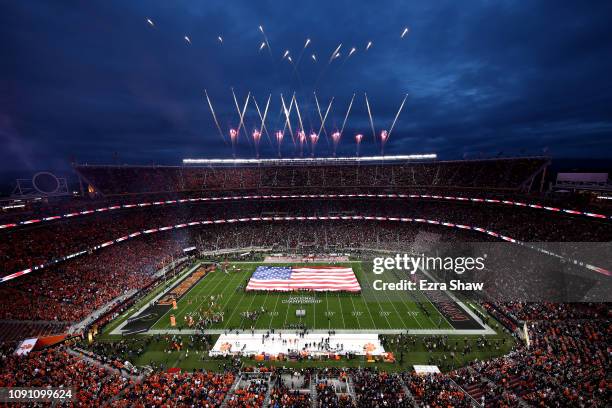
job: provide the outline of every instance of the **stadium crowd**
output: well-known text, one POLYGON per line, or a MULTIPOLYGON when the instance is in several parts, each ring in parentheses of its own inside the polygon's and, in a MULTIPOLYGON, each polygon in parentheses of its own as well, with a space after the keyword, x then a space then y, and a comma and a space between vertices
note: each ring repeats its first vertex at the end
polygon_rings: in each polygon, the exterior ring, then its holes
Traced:
POLYGON ((367 186, 372 187, 445 187, 482 188, 514 190, 531 177, 535 176, 547 163, 549 159, 536 157, 507 159, 395 164, 388 163, 384 164, 276 166, 221 167, 96 166, 82 165, 75 168, 86 181, 107 194, 144 193, 211 190, 285 188, 317 187, 322 188, 367 186))
MULTIPOLYGON (((473 362, 464 367, 443 374, 419 375, 407 371, 397 374, 370 369, 302 369, 300 375, 306 379, 319 374, 315 393, 318 406, 393 406, 464 407, 481 404, 487 407, 542 406, 606 407, 612 395, 612 384, 609 377, 611 328, 609 324, 610 310, 606 305, 542 304, 514 304, 507 309, 517 315, 524 313, 532 318, 528 321, 529 341, 521 342, 507 355, 490 360, 473 362), (333 379, 353 386, 341 392, 332 386, 333 379)), ((263 367, 255 371, 274 375, 269 383, 265 375, 254 375, 252 369, 234 388, 235 380, 240 378, 240 367, 233 365, 218 373, 197 370, 190 372, 156 370, 137 378, 112 367, 121 367, 120 362, 105 361, 101 364, 70 352, 67 346, 54 347, 22 356, 12 354, 15 345, 4 344, 0 349, 0 386, 41 385, 73 387, 77 394, 77 406, 103 406, 105 401, 114 406, 143 406, 159 405, 190 406, 194 404, 218 406, 224 402, 229 406, 262 406, 266 399, 274 407, 299 407, 309 405, 312 397, 309 393, 291 389, 286 381, 277 381, 274 367, 263 367)), ((310 388, 307 380, 301 388, 310 388)))
MULTIPOLYGON (((102 213, 82 218, 77 218, 1 232, 3 238, 0 242, 0 268, 9 273, 45 263, 57 258, 86 250, 106 242, 114 240, 132 233, 196 221, 251 217, 280 216, 322 216, 363 215, 387 217, 407 217, 415 219, 426 219, 480 227, 524 241, 547 242, 606 242, 612 240, 612 229, 609 222, 551 214, 543 218, 540 212, 512 207, 483 207, 468 203, 411 201, 409 207, 403 200, 353 200, 349 199, 333 200, 302 199, 296 200, 245 201, 217 203, 204 202, 172 207, 146 207, 108 213, 102 213)), ((473 240, 486 240, 485 234, 476 234, 473 240)))
POLYGON ((121 295, 146 286, 153 280, 153 275, 174 256, 179 255, 182 251, 181 242, 169 237, 163 239, 147 239, 105 249, 90 256, 80 257, 5 283, 0 286, 0 297, 11 300, 0 302, 0 317, 4 319, 58 321, 77 322, 92 312, 121 295))
MULTIPOLYGON (((154 273, 172 259, 183 256, 183 249, 194 245, 200 251, 215 251, 223 249, 260 247, 277 251, 324 252, 350 250, 357 254, 368 249, 396 250, 403 252, 412 247, 421 249, 440 243, 469 242, 475 240, 497 242, 495 238, 469 231, 421 224, 371 221, 349 221, 337 220, 322 222, 310 221, 306 223, 283 222, 234 224, 218 224, 195 229, 184 229, 153 234, 106 247, 99 250, 5 282, 0 287, 0 295, 12 302, 0 302, 0 319, 64 321, 77 321, 119 296, 146 286, 152 282, 154 273)), ((489 275, 494 278, 490 285, 492 298, 494 289, 504 297, 499 300, 525 299, 525 295, 549 286, 554 281, 541 274, 533 274, 528 266, 535 262, 542 264, 547 255, 537 255, 533 250, 517 248, 516 259, 530 261, 525 263, 494 263, 498 273, 489 275), (519 285, 514 277, 521 272, 525 283, 519 285)), ((576 282, 575 289, 579 289, 580 279, 568 277, 568 282, 576 282)), ((551 268, 551 274, 558 273, 561 266, 551 268)), ((584 290, 573 290, 575 295, 582 294, 584 290)), ((567 282, 558 291, 568 288, 567 282)), ((507 253, 508 248, 500 248, 507 253)), ((0 246, 12 244, 0 243, 0 246)))

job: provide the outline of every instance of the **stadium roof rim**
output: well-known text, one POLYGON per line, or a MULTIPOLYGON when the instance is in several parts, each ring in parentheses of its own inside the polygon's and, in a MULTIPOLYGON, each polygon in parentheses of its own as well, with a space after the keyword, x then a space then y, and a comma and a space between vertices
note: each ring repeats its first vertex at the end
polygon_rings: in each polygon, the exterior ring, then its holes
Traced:
MULTIPOLYGON (((261 160, 272 160, 269 162, 249 162, 241 163, 237 162, 205 163, 194 163, 206 166, 212 166, 217 165, 222 166, 248 164, 256 165, 260 164, 267 165, 282 164, 289 165, 310 164, 314 165, 319 164, 352 164, 361 163, 354 158, 348 158, 344 161, 336 162, 324 162, 317 158, 311 161, 304 161, 304 159, 297 159, 303 161, 284 162, 278 161, 283 159, 258 159, 261 160)), ((551 160, 550 156, 537 155, 531 156, 502 157, 480 158, 468 159, 446 160, 430 160, 423 159, 418 161, 422 163, 438 163, 436 164, 492 161, 520 160, 531 159, 551 160)), ((84 167, 125 168, 135 167, 133 168, 177 168, 189 166, 192 163, 184 163, 181 165, 155 164, 107 164, 85 163, 73 162, 72 167, 84 167)), ((377 156, 385 158, 380 160, 362 161, 363 162, 373 164, 392 164, 394 161, 387 159, 391 156, 377 156)), ((233 160, 231 159, 215 159, 218 160, 233 160)), ((403 160, 395 160, 395 162, 400 162, 403 160)), ((256 159, 243 159, 246 160, 258 160, 256 159)), ((406 162, 411 160, 402 159, 406 162)))
POLYGON ((360 162, 387 162, 436 159, 437 155, 433 152, 428 154, 393 155, 391 156, 372 156, 350 157, 331 157, 309 158, 262 158, 264 159, 248 158, 216 159, 198 158, 186 158, 182 160, 183 164, 220 164, 222 165, 243 164, 310 164, 353 163, 360 162))

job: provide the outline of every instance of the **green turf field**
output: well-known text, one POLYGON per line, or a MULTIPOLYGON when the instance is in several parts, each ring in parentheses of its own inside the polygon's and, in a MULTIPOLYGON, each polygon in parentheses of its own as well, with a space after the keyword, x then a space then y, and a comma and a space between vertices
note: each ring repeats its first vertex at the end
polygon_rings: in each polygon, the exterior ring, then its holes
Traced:
MULTIPOLYGON (((354 294, 327 292, 315 292, 301 295, 275 292, 246 292, 244 288, 253 272, 260 263, 232 263, 228 269, 232 272, 225 273, 220 270, 210 273, 178 301, 178 310, 171 310, 157 322, 151 329, 170 329, 170 313, 175 315, 178 328, 187 328, 184 316, 207 310, 212 295, 217 299, 217 310, 222 310, 224 314, 223 322, 212 324, 207 329, 273 329, 293 328, 300 324, 309 329, 344 329, 353 330, 451 329, 452 327, 423 294, 417 291, 394 294, 392 300, 385 291, 365 293, 371 286, 372 273, 366 274, 361 262, 351 262, 343 265, 351 265, 364 291, 364 294, 354 294), (315 303, 303 304, 288 304, 287 299, 297 297, 315 297, 315 303), (242 317, 243 312, 260 311, 264 310, 255 321, 242 317), (296 317, 295 309, 306 309, 306 317, 296 317)), ((268 266, 289 266, 286 264, 264 264, 268 266)), ((385 275, 379 275, 377 279, 385 279, 385 275)))
MULTIPOLYGON (((449 329, 450 325, 421 292, 400 292, 393 294, 368 290, 373 276, 370 264, 358 262, 343 264, 352 266, 364 291, 361 295, 329 293, 317 293, 297 296, 315 296, 320 303, 304 305, 287 304, 282 302, 294 294, 268 292, 261 293, 247 292, 243 289, 259 262, 243 263, 234 261, 228 269, 240 269, 228 274, 218 270, 206 276, 178 302, 178 310, 171 311, 157 321, 152 329, 159 329, 170 334, 141 334, 125 336, 110 333, 129 317, 190 270, 195 264, 189 265, 174 277, 156 287, 120 316, 105 327, 92 346, 84 340, 81 345, 85 349, 118 342, 129 345, 120 357, 139 366, 152 365, 166 367, 179 367, 190 370, 200 368, 219 370, 232 361, 228 358, 209 357, 207 350, 216 341, 217 335, 207 335, 208 346, 202 346, 203 337, 190 335, 170 326, 169 315, 175 313, 179 327, 186 328, 183 317, 202 308, 211 296, 223 295, 219 300, 220 307, 225 313, 224 322, 207 328, 212 329, 241 328, 249 329, 252 325, 257 329, 282 328, 291 324, 303 324, 310 329, 382 330, 387 329, 449 329), (241 318, 241 312, 257 310, 263 306, 266 311, 254 322, 241 318), (187 346, 180 351, 169 350, 170 340, 181 337, 187 346), (297 307, 307 309, 306 317, 301 320, 295 317, 297 307), (429 311, 429 316, 423 313, 422 307, 429 311)), ((446 370, 461 366, 472 360, 492 358, 507 353, 513 343, 513 338, 496 322, 492 320, 491 325, 496 334, 485 336, 492 341, 504 341, 504 345, 485 348, 476 347, 468 354, 457 353, 453 356, 441 351, 428 352, 422 344, 430 334, 425 333, 416 335, 416 344, 404 347, 388 344, 386 348, 404 357, 402 364, 376 363, 379 368, 392 371, 410 368, 412 364, 427 364, 431 358, 442 361, 440 368, 446 370)), ((266 366, 280 364, 298 368, 303 367, 365 367, 373 365, 361 357, 351 360, 332 361, 328 360, 307 360, 296 362, 265 362, 266 366)), ((474 343, 480 336, 451 334, 448 340, 457 341, 462 345, 466 342, 474 343)), ((262 364, 243 356, 239 362, 244 365, 262 364)), ((464 300, 468 306, 487 314, 479 305, 464 300)), ((387 279, 394 281, 396 277, 389 275, 387 279)), ((386 280, 384 274, 375 278, 386 280)))

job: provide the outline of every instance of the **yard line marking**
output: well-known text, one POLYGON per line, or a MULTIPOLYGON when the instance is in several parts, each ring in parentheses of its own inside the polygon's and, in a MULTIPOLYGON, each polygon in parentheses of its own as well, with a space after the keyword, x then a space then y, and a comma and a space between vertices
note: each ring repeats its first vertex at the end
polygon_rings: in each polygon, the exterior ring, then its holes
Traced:
POLYGON ((340 300, 338 292, 336 292, 336 293, 338 300, 341 313, 343 324, 343 325, 346 330, 346 326, 343 312, 342 307, 342 302, 340 300))
MULTIPOLYGON (((266 309, 265 307, 267 302, 268 296, 270 291, 267 291, 266 295, 262 304, 260 307, 264 309, 265 312, 266 309)), ((255 322, 256 324, 257 326, 257 321, 255 322)), ((262 316, 263 318, 263 313, 262 316)), ((258 320, 259 322, 259 319, 258 320)))
MULTIPOLYGON (((365 301, 364 299, 363 302, 367 309, 373 324, 373 328, 376 329, 376 323, 374 320, 369 307, 365 301)), ((354 308, 354 303, 351 295, 351 301, 353 302, 353 306, 354 308)), ((360 272, 364 273, 363 272, 362 269, 360 267, 360 272)), ((362 292, 360 296, 364 297, 362 292)), ((354 310, 356 311, 355 308, 354 310)), ((391 328, 390 325, 389 327, 391 328)))
MULTIPOLYGON (((182 298, 177 301, 177 306, 180 301, 188 299, 192 294, 191 292, 195 290, 196 296, 200 294, 204 289, 206 285, 205 284, 199 287, 204 281, 208 276, 215 272, 209 272, 204 276, 182 296, 182 298)), ((180 317, 190 310, 189 306, 179 310, 175 314, 176 321, 178 322, 180 321, 180 317)), ((206 282, 210 280, 215 278, 209 278, 206 282)), ((173 310, 170 309, 169 313, 173 310)))
MULTIPOLYGON (((227 321, 228 325, 231 321, 231 320, 236 312, 236 311, 238 308, 239 307, 235 307, 232 312, 230 316, 227 321)), ((240 301, 236 303, 236 306, 240 305, 242 302, 246 293, 246 289, 242 291, 242 296, 240 297, 240 301)), ((236 294, 237 292, 231 297, 233 298, 236 294)), ((229 304, 229 299, 228 301, 228 306, 229 304)), ((226 328, 228 327, 224 327, 224 329, 226 328)))
MULTIPOLYGON (((355 309, 355 305, 354 302, 352 298, 352 296, 348 296, 352 299, 351 300, 353 307, 353 312, 359 312, 355 309)), ((355 315, 355 317, 357 320, 359 327, 360 331, 361 329, 361 325, 360 323, 357 315, 355 315)), ((373 320, 373 318, 372 321, 374 324, 374 329, 376 325, 373 320)), ((371 313, 370 316, 372 318, 371 316, 371 313)))
MULTIPOLYGON (((233 286, 234 281, 240 281, 240 273, 235 274, 229 278, 232 285, 233 286)), ((213 290, 217 288, 224 281, 223 277, 219 277, 219 281, 213 290)), ((206 303, 206 299, 202 299, 198 305, 198 309, 199 308, 206 303)), ((226 304, 222 307, 221 311, 223 311, 224 306, 227 306, 227 301, 226 304)), ((225 291, 220 292, 224 295, 225 295, 225 291)), ((226 287, 230 287, 229 283, 226 287)), ((208 296, 208 293, 210 293, 209 291, 206 295, 208 296)), ((202 293, 198 293, 199 296, 202 293)), ((231 295, 230 298, 232 297, 231 295)), ((228 301, 229 303, 229 298, 228 301)))
MULTIPOLYGON (((232 298, 239 292, 236 292, 236 287, 234 283, 234 278, 232 278, 231 282, 230 280, 231 285, 229 284, 227 285, 227 289, 234 289, 234 293, 233 293, 227 297, 227 301, 224 304, 221 309, 225 317, 225 310, 230 303, 232 298)), ((222 328, 225 329, 225 325, 227 321, 226 321, 224 316, 224 318, 222 324, 222 328)), ((238 281, 239 283, 242 278, 239 272, 235 275, 238 276, 238 281)), ((226 291, 223 291, 223 293, 225 298, 226 291)))
POLYGON ((287 319, 289 312, 289 308, 290 310, 289 304, 287 304, 286 309, 286 314, 285 319, 283 323, 283 326, 282 327, 284 328, 286 324, 287 319))
POLYGON ((402 316, 399 312, 395 306, 395 302, 391 301, 391 300, 387 292, 388 291, 383 291, 387 299, 387 300, 391 305, 402 322, 403 326, 403 328, 408 328, 408 327, 402 316))
MULTIPOLYGON (((382 308, 381 304, 378 298, 377 294, 375 294, 375 298, 379 306, 380 310, 381 313, 385 313, 385 312, 382 308)), ((372 315, 369 309, 369 307, 368 302, 366 302, 364 297, 363 296, 363 290, 361 296, 362 296, 364 303, 368 309, 369 313, 372 318, 372 315)), ((366 273, 361 268, 361 272, 364 276, 365 281, 366 280, 368 285, 370 284, 369 280, 367 277, 366 273)), ((385 314, 384 316, 390 329, 392 329, 392 327, 388 318, 385 314)))
POLYGON ((325 294, 326 300, 326 315, 328 322, 328 330, 332 329, 331 328, 331 321, 329 313, 329 304, 328 297, 328 293, 326 290, 325 294))
POLYGON ((316 329, 316 303, 317 297, 316 293, 317 293, 315 290, 314 295, 315 301, 313 305, 313 329, 316 329))
MULTIPOLYGON (((414 302, 410 302, 408 292, 404 292, 402 297, 402 294, 399 295, 400 299, 402 299, 402 304, 407 307, 408 312, 412 311, 413 307, 412 308, 411 303, 414 304, 414 302), (409 302, 403 301, 404 297, 409 300, 409 302)), ((422 329, 423 327, 419 319, 415 318, 417 317, 413 315, 412 316, 419 327, 420 328, 422 329)))
MULTIPOLYGON (((209 299, 209 295, 210 291, 208 291, 207 285, 203 285, 199 289, 196 294, 196 300, 200 296, 204 297, 204 299, 200 300, 197 304, 195 311, 199 310, 207 301, 209 299), (206 296, 204 296, 205 292, 206 296)), ((217 275, 214 275, 218 282, 212 290, 214 290, 224 281, 223 277, 217 277, 217 275)), ((176 314, 176 319, 177 319, 188 310, 191 312, 194 312, 193 308, 185 308, 185 310, 180 312, 176 314)), ((233 282, 236 279, 233 277, 229 279, 233 282)), ((218 270, 213 273, 221 273, 218 270)), ((202 283, 201 280, 198 285, 202 283)))
MULTIPOLYGON (((250 311, 252 305, 255 299, 258 295, 259 294, 250 292, 252 293, 248 293, 253 296, 253 298, 246 311, 250 311)), ((241 318, 241 327, 245 318, 241 318)), ((246 294, 246 291, 245 292, 246 294)))
POLYGON ((270 317, 270 323, 268 329, 271 330, 273 321, 274 321, 275 314, 279 298, 281 297, 279 296, 277 296, 275 304, 274 310, 270 317))

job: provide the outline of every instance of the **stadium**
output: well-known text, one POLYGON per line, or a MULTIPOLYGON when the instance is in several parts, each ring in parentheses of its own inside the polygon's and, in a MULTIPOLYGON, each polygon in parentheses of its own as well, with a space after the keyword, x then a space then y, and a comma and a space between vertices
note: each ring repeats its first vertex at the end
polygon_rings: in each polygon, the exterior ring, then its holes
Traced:
POLYGON ((44 380, 60 386, 64 370, 78 371, 79 383, 70 383, 82 400, 94 398, 116 403, 153 404, 159 397, 169 406, 187 401, 229 406, 282 404, 286 406, 371 404, 393 396, 403 406, 439 404, 486 406, 566 402, 576 398, 605 406, 610 312, 597 287, 609 287, 609 270, 584 262, 574 270, 561 262, 554 266, 555 284, 548 284, 524 262, 502 263, 506 269, 484 279, 490 281, 512 273, 526 282, 519 296, 498 283, 483 290, 374 290, 374 279, 389 283, 425 276, 432 282, 450 281, 453 276, 422 268, 412 275, 393 268, 378 275, 371 274, 376 256, 441 251, 448 255, 462 243, 489 245, 488 254, 496 252, 495 244, 520 248, 514 255, 542 263, 553 256, 534 247, 546 241, 568 242, 564 255, 577 242, 605 242, 611 239, 609 216, 529 197, 529 187, 537 185, 550 161, 544 157, 448 162, 418 162, 390 157, 369 163, 355 160, 331 164, 321 160, 241 165, 127 166, 74 165, 84 190, 84 199, 58 197, 27 201, 24 207, 3 216, 2 255, 6 271, 16 271, 3 277, 2 340, 6 348, 5 373, 3 384, 38 385, 37 370, 51 370, 44 380), (272 288, 264 275, 271 270, 299 274, 301 270, 316 271, 328 278, 272 288), (25 338, 34 339, 34 349, 25 357, 10 356, 11 347, 25 338), (543 399, 560 374, 564 376, 567 393, 543 399), (196 384, 206 384, 207 393, 185 392, 196 384), (563 350, 569 364, 559 365, 557 350, 563 350), (544 291, 549 300, 533 298, 544 291), (165 386, 177 391, 164 396, 165 386), (92 390, 89 382, 104 385, 92 390), (588 364, 572 365, 577 358, 588 364), (435 370, 425 375, 414 370, 435 370))
POLYGON ((14 20, 0 26, 12 45, 0 51, 10 62, 5 69, 8 109, 0 108, 0 131, 7 156, 0 161, 0 402, 1 406, 306 408, 311 407, 608 407, 611 399, 612 189, 610 166, 609 58, 581 42, 607 27, 600 17, 611 13, 575 5, 560 21, 582 17, 588 24, 567 24, 562 34, 545 25, 556 6, 427 5, 422 7, 393 1, 383 8, 364 4, 303 4, 288 27, 294 5, 206 4, 114 4, 5 6, 14 20), (537 41, 502 28, 522 24, 529 30, 531 18, 537 20, 537 41), (580 43, 580 55, 573 64, 554 59, 580 43), (603 82, 593 88, 586 77, 603 82), (600 58, 597 70, 588 62, 600 58))

